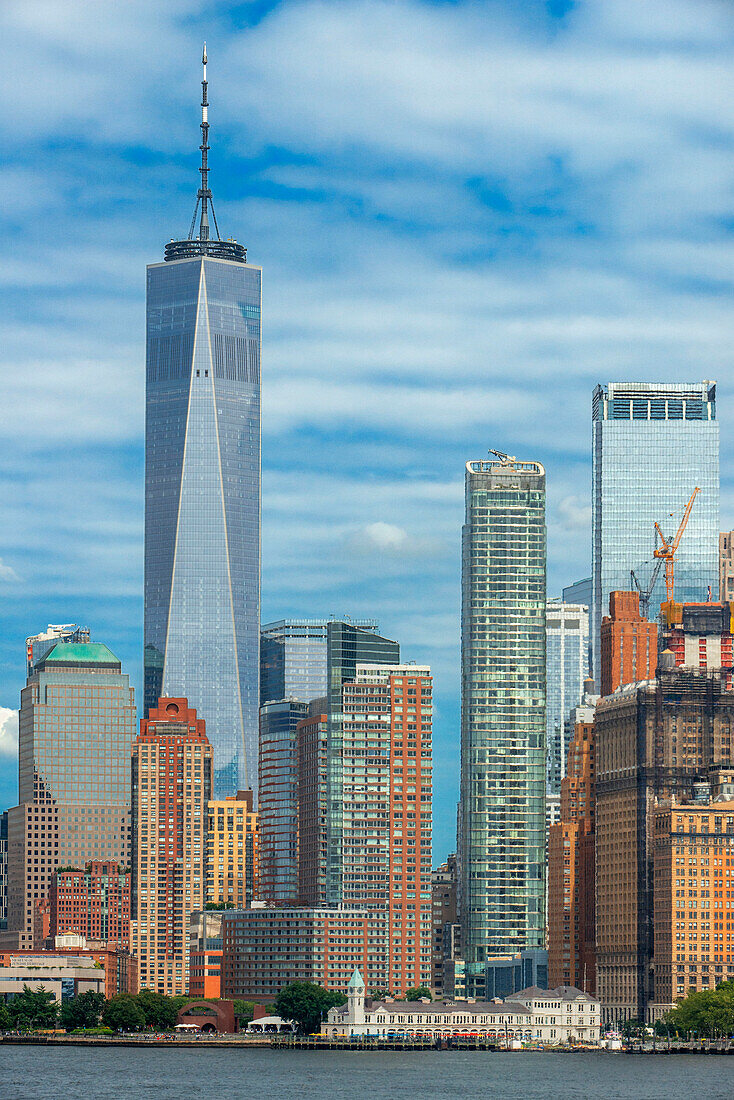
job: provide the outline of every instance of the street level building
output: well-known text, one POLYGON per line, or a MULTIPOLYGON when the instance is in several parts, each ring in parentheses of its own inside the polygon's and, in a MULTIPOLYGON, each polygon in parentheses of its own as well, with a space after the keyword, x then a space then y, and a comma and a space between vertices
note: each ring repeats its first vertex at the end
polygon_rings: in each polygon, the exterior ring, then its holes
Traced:
POLYGON ((117 657, 104 644, 66 641, 45 650, 34 666, 22 691, 19 718, 19 805, 8 811, 8 929, 18 934, 17 947, 41 947, 42 933, 38 934, 36 906, 48 896, 53 874, 59 866, 83 867, 88 861, 101 860, 128 865, 130 856, 130 759, 136 724, 134 693, 117 657))
MULTIPOLYGON (((710 381, 698 383, 611 383, 595 387, 592 403, 593 436, 592 563, 593 595, 591 627, 594 677, 600 688, 600 629, 611 592, 630 589, 632 569, 644 589, 652 578, 655 542, 654 522, 660 523, 666 536, 671 539, 694 488, 700 489, 675 558, 675 595, 682 603, 706 599, 709 585, 715 594, 718 578, 719 496, 719 427, 716 415, 716 385, 710 381)), ((660 574, 651 594, 649 606, 654 615, 665 598, 664 578, 660 574)))
POLYGON ((640 612, 639 592, 615 591, 609 594, 609 615, 603 618, 601 624, 601 670, 600 674, 601 695, 609 695, 625 684, 634 683, 653 678, 657 664, 658 634, 658 625, 643 618, 640 612))
POLYGON ((462 575, 462 683, 461 792, 459 810, 459 900, 467 993, 479 996, 483 990, 485 961, 488 956, 510 955, 527 948, 545 947, 545 760, 546 620, 545 577, 546 564, 545 473, 541 464, 499 455, 490 459, 466 463, 466 518, 463 530, 462 575))
POLYGON ((52 994, 57 1005, 61 1005, 63 1001, 87 992, 105 994, 106 982, 105 970, 91 956, 58 954, 51 952, 18 951, 13 953, 0 953, 0 1002, 6 1003, 28 986, 33 992, 42 990, 52 994))
POLYGON ((187 993, 189 977, 189 914, 204 907, 207 878, 206 855, 207 806, 211 799, 212 775, 212 749, 205 733, 205 722, 184 698, 163 698, 142 722, 132 757, 132 811, 133 823, 131 915, 131 950, 140 963, 140 987, 168 995, 182 995, 187 993))
POLYGON ((220 998, 222 994, 222 960, 223 952, 222 929, 222 910, 194 911, 190 916, 189 927, 189 996, 203 999, 220 998))
POLYGON ((553 598, 546 604, 546 727, 547 783, 548 793, 558 795, 565 770, 569 741, 573 731, 570 725, 571 711, 581 702, 585 679, 589 676, 588 654, 589 640, 588 607, 580 604, 571 604, 553 598))
POLYGON ((260 611, 260 437, 261 269, 247 262, 246 248, 231 239, 221 240, 215 218, 210 234, 211 191, 208 186, 208 111, 205 61, 202 109, 202 176, 193 223, 200 205, 198 236, 166 244, 165 261, 147 266, 146 438, 145 491, 145 618, 144 629, 145 715, 156 706, 160 696, 187 699, 205 718, 214 756, 214 796, 219 799, 256 786, 259 690, 260 611))
POLYGON ((207 866, 206 901, 210 904, 239 908, 249 906, 257 895, 258 869, 258 815, 253 809, 253 791, 239 791, 226 799, 210 801, 207 808, 206 846, 207 866))
MULTIPOLYGON (((16 965, 37 980, 39 971, 49 973, 52 981, 58 980, 54 973, 57 969, 63 972, 58 977, 63 983, 64 998, 74 995, 71 991, 72 987, 63 971, 81 965, 88 971, 93 970, 96 977, 102 977, 101 987, 93 986, 93 991, 102 992, 108 999, 122 993, 136 993, 138 989, 137 960, 125 948, 110 948, 100 944, 94 945, 88 943, 84 937, 76 934, 63 934, 48 942, 44 948, 38 951, 24 950, 0 953, 0 980, 3 975, 3 968, 16 965)), ((74 988, 80 989, 78 982, 82 977, 77 974, 74 988)), ((81 986, 82 992, 87 990, 81 986)))
POLYGON ((566 987, 549 990, 532 987, 517 992, 505 1000, 480 1001, 468 1000, 421 1001, 375 1000, 368 1003, 365 997, 365 981, 357 968, 347 986, 347 1004, 330 1009, 321 1030, 322 1035, 332 1038, 372 1037, 388 1039, 436 1039, 456 1037, 480 1038, 503 1045, 513 1041, 555 1044, 578 1043, 597 1046, 599 1039, 599 1003, 580 990, 566 987))

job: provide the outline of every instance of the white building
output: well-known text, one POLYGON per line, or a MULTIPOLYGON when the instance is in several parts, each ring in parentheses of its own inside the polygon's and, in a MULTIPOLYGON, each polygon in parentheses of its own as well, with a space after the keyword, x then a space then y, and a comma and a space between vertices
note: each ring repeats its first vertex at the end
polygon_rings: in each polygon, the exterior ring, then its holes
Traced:
POLYGON ((531 986, 504 1001, 393 1001, 388 998, 365 1005, 364 982, 359 970, 355 970, 349 983, 347 1004, 329 1010, 326 1024, 322 1024, 322 1035, 332 1038, 348 1038, 355 1036, 403 1039, 424 1038, 476 1037, 505 1043, 514 1040, 555 1044, 574 1042, 598 1045, 600 1034, 600 1006, 598 1001, 574 987, 562 986, 550 991, 531 986))

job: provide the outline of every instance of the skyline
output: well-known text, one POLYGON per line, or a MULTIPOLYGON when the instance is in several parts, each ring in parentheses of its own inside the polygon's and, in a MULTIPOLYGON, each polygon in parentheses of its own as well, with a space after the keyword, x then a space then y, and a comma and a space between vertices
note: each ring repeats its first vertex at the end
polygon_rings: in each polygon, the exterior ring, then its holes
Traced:
MULTIPOLYGON (((592 386, 611 379, 718 380, 722 429, 722 530, 734 525, 730 446, 732 402, 724 374, 731 337, 726 241, 731 213, 731 99, 722 65, 734 37, 734 20, 717 3, 671 4, 665 18, 621 4, 525 6, 453 4, 346 4, 212 5, 200 19, 193 3, 111 8, 79 37, 66 4, 44 5, 44 15, 10 4, 0 18, 12 57, 9 76, 19 93, 7 179, 6 246, 19 252, 4 293, 12 318, 6 345, 7 401, 2 556, 4 619, 0 705, 15 709, 23 681, 23 639, 53 621, 88 623, 130 672, 141 708, 143 331, 144 266, 187 229, 198 161, 198 50, 206 36, 211 56, 213 146, 210 162, 220 221, 267 271, 264 343, 263 618, 373 615, 407 658, 432 664, 436 693, 436 855, 450 850, 458 782, 460 539, 464 463, 492 446, 544 464, 549 472, 549 596, 589 572, 590 408, 592 386), (327 48, 342 63, 306 64, 327 48)), ((0 790, 5 806, 14 803, 15 763, 7 754, 0 761, 12 784, 0 790)))

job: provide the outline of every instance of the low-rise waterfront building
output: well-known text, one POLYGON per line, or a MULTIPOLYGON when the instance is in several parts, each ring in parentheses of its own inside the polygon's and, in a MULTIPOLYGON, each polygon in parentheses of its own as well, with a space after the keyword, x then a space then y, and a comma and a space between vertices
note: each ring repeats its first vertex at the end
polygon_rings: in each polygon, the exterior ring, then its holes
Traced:
POLYGON ((189 925, 189 996, 205 999, 221 997, 222 979, 222 918, 223 914, 221 910, 194 911, 190 916, 189 925))
POLYGON ((374 1037, 401 1039, 432 1039, 466 1036, 501 1042, 516 1041, 555 1044, 579 1043, 598 1045, 600 1033, 600 1005, 595 999, 576 988, 563 986, 553 990, 545 990, 533 987, 520 991, 507 1000, 475 1001, 399 1001, 388 998, 366 1002, 365 983, 360 970, 356 968, 347 986, 347 1003, 330 1010, 320 1032, 329 1038, 374 1037))
POLYGON ((60 1004, 62 1000, 88 992, 101 993, 108 997, 129 990, 114 988, 114 970, 112 974, 112 989, 108 993, 108 968, 111 960, 106 960, 108 965, 100 961, 98 955, 114 955, 116 952, 62 951, 25 951, 0 953, 0 1001, 7 1001, 27 986, 36 991, 43 989, 53 994, 55 1001, 60 1004))

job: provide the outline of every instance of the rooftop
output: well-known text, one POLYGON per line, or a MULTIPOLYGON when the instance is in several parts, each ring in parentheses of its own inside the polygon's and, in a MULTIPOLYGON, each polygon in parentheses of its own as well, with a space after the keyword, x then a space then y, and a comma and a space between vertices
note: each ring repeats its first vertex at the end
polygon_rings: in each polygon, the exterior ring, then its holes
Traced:
POLYGON ((118 659, 107 646, 102 643, 66 643, 62 642, 56 644, 36 665, 36 669, 43 669, 49 665, 54 666, 93 666, 113 669, 119 671, 121 665, 118 659))

